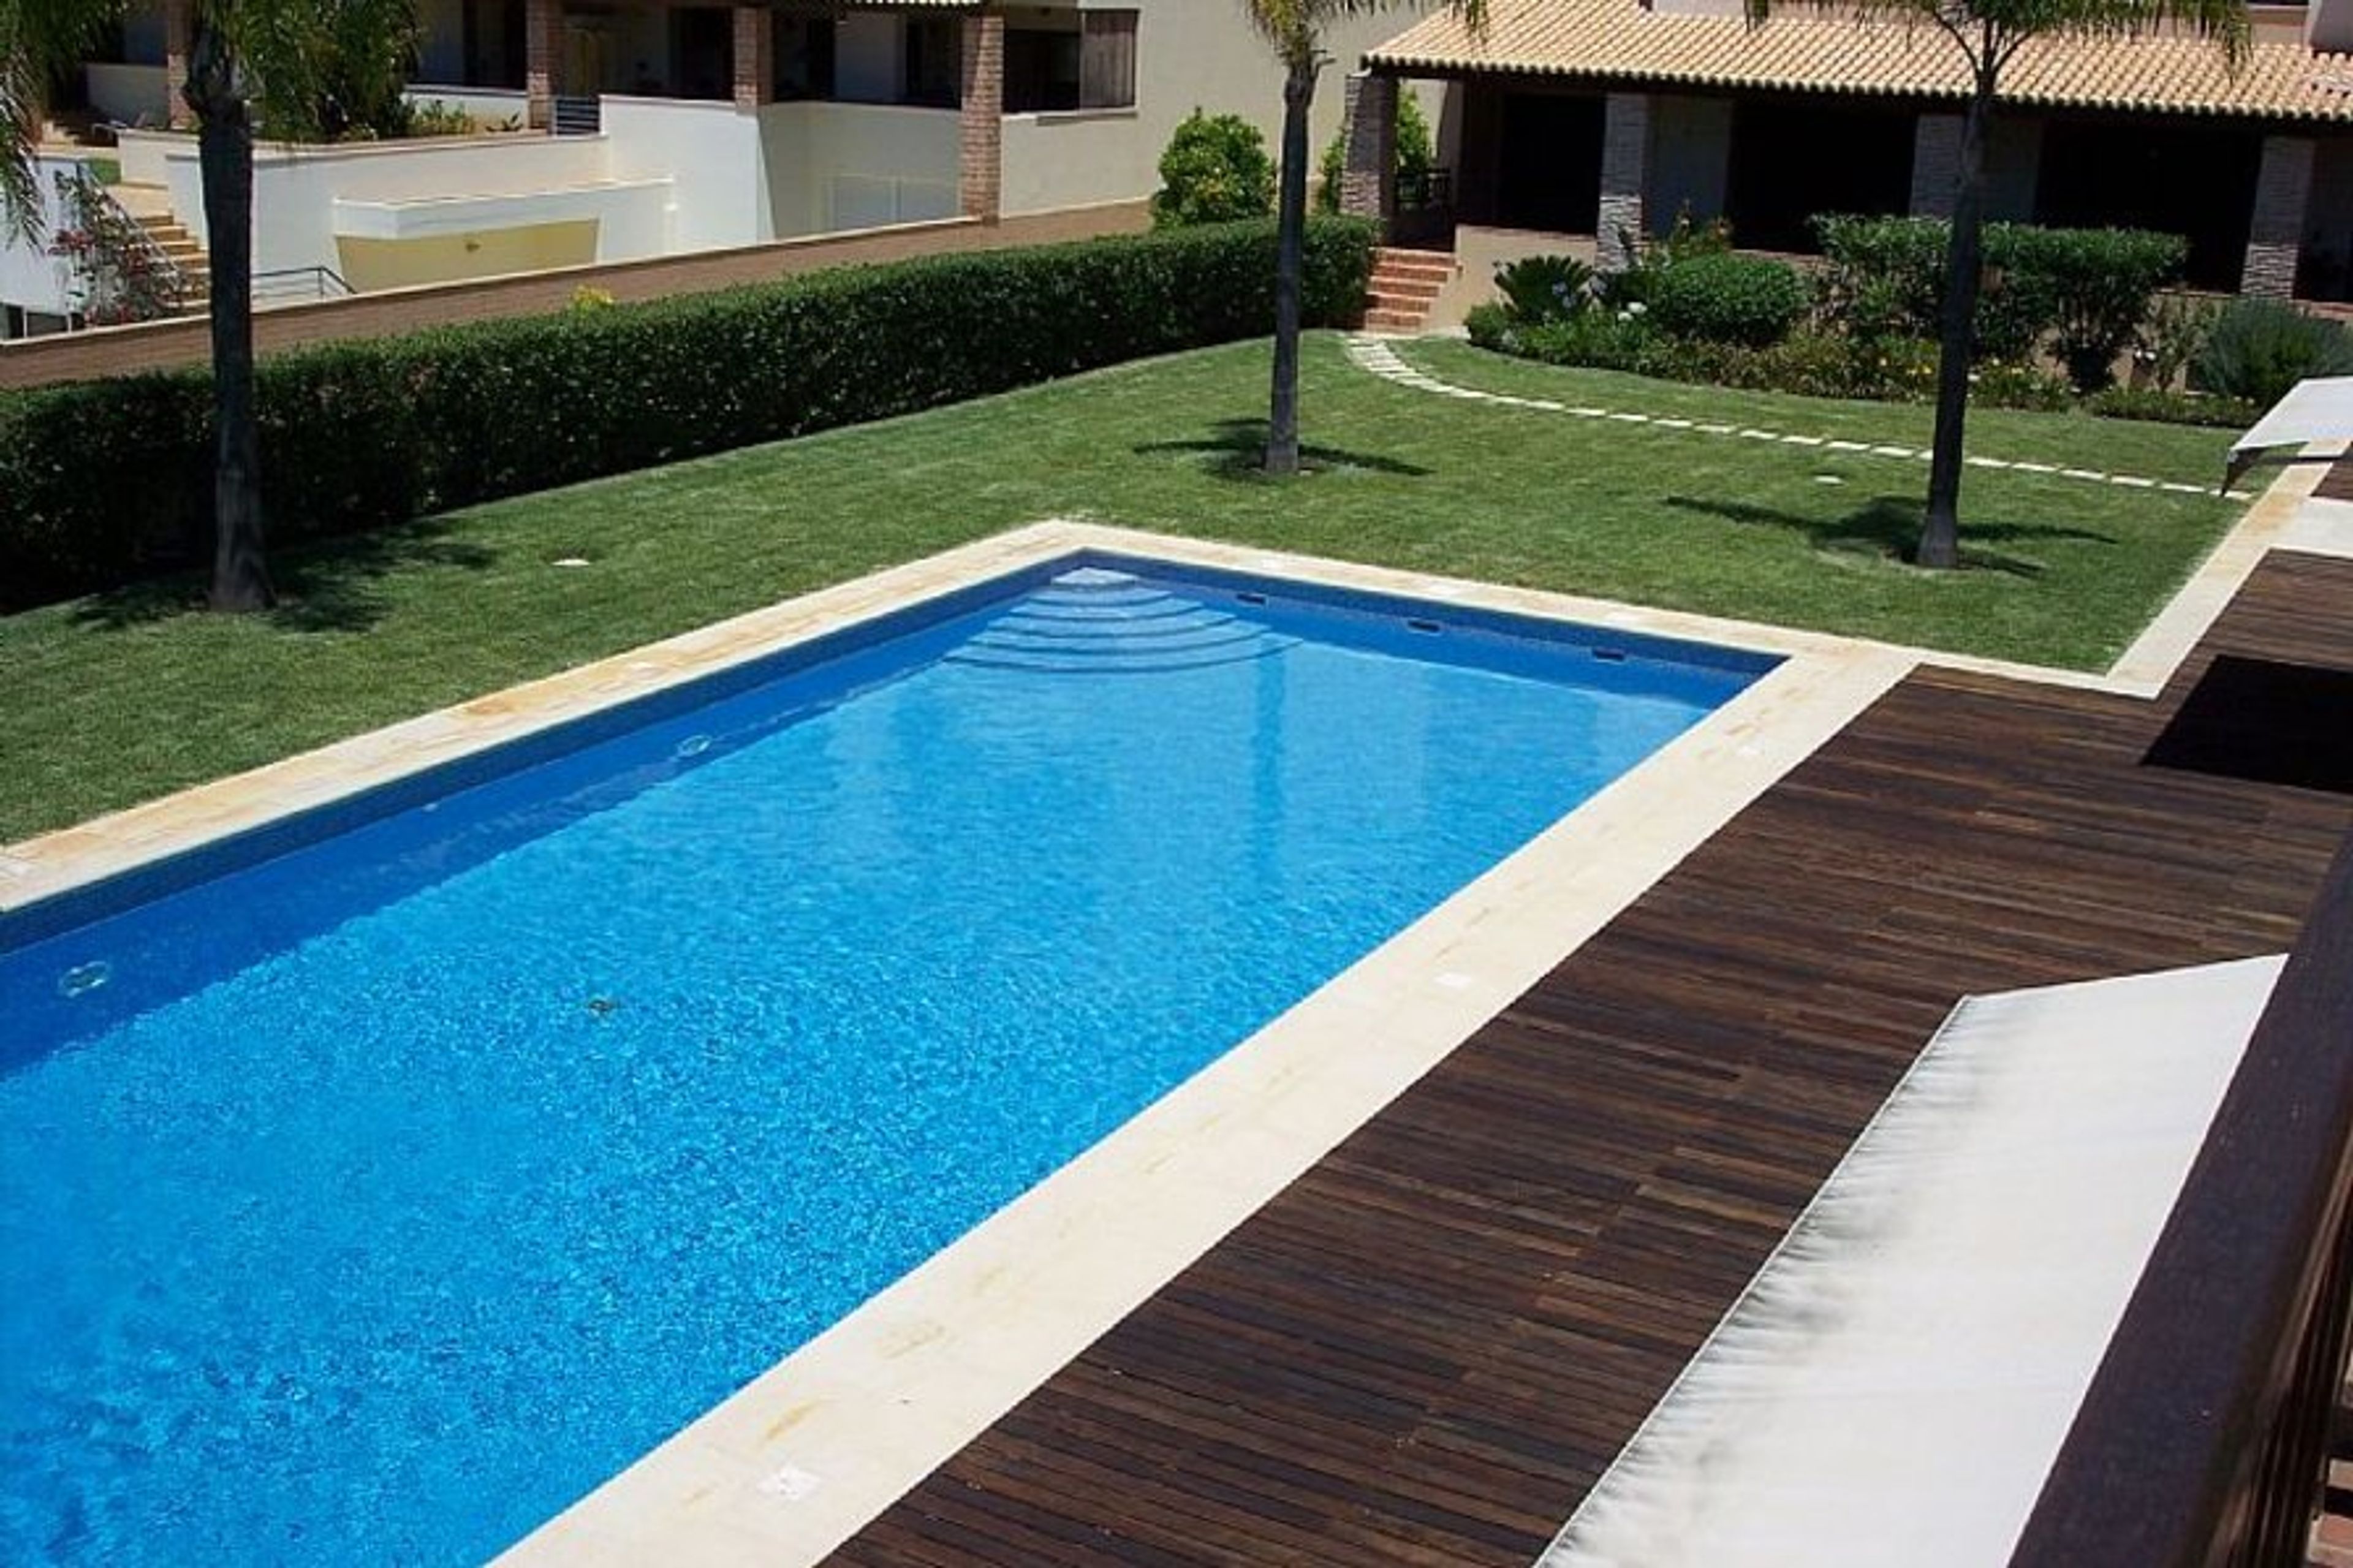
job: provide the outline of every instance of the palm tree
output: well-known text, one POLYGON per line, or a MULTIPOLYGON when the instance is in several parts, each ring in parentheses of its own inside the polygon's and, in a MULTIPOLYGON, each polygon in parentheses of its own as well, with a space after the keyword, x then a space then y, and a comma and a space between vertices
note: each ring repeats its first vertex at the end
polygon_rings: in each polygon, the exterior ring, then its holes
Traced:
MULTIPOLYGON (((208 602, 217 611, 267 609, 275 600, 266 564, 251 323, 251 261, 253 109, 259 100, 272 122, 300 129, 315 124, 328 80, 359 95, 396 93, 417 33, 413 0, 196 0, 185 99, 195 115, 212 278, 209 308, 215 425, 215 557, 208 602)), ((31 155, 43 88, 57 72, 75 68, 125 6, 124 0, 0 0, 0 215, 16 233, 30 233, 40 213, 31 155)))
MULTIPOLYGON (((1301 322, 1310 114, 1318 77, 1328 58, 1322 48, 1322 31, 1333 22, 1387 9, 1393 0, 1246 0, 1251 22, 1274 49, 1284 68, 1284 104, 1278 189, 1278 248, 1275 336, 1265 471, 1287 476, 1299 470, 1298 363, 1301 322)), ((1477 27, 1484 21, 1484 0, 1445 0, 1447 9, 1477 27)))
MULTIPOLYGON (((2186 25, 2218 42, 2234 70, 2244 56, 2250 34, 2245 0, 1806 0, 1813 10, 1831 10, 1860 19, 1929 24, 1947 36, 1970 68, 1971 89, 1964 119, 1949 234, 1940 337, 1936 420, 1928 491, 1915 562, 1924 567, 1948 568, 1957 564, 1958 494, 1963 466, 1963 437, 1973 325, 1980 284, 1985 185, 1984 155, 2002 71, 2030 39, 2045 35, 2099 40, 2126 37, 2170 25, 2186 25)), ((1751 25, 1763 25, 1772 9, 1772 0, 1744 0, 1751 25)))

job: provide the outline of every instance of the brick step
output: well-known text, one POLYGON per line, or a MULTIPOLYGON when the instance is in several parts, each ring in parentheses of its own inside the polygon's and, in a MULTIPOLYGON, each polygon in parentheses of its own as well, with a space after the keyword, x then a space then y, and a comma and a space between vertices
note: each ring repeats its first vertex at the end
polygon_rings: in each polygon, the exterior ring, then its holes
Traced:
POLYGON ((1397 247, 1381 247, 1376 251, 1377 259, 1390 259, 1417 264, 1440 266, 1451 269, 1457 265, 1457 258, 1452 252, 1397 247))
POLYGON ((1426 319, 1430 313, 1430 302, 1424 300, 1403 300, 1374 294, 1366 302, 1366 309, 1395 315, 1409 315, 1418 321, 1426 319))
POLYGON ((1456 268, 1450 265, 1439 266, 1418 263, 1403 263, 1386 259, 1376 262, 1372 274, 1375 279, 1390 278, 1426 281, 1440 285, 1455 277, 1456 268))
POLYGON ((1369 281, 1369 291, 1376 295, 1426 301, 1435 300, 1442 290, 1443 283, 1439 280, 1414 279, 1398 279, 1376 273, 1369 281))
POLYGON ((1367 329, 1377 331, 1419 331, 1426 321, 1427 312, 1420 310, 1401 310, 1377 307, 1366 309, 1362 324, 1367 329))

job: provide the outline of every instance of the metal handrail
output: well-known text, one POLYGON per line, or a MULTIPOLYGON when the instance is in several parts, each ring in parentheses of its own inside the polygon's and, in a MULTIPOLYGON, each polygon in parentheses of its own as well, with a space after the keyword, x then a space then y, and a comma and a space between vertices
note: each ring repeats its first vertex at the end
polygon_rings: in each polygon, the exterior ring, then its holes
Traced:
POLYGON ((357 292, 333 268, 320 264, 301 267, 267 269, 253 273, 251 282, 252 298, 258 302, 265 298, 336 299, 351 297, 357 292), (307 289, 299 286, 305 281, 309 286, 307 289))
POLYGON ((134 215, 131 214, 111 189, 98 182, 84 165, 79 177, 121 221, 123 226, 134 237, 133 242, 153 268, 167 281, 163 291, 166 304, 174 311, 185 309, 194 291, 193 281, 176 259, 164 250, 151 230, 134 215))

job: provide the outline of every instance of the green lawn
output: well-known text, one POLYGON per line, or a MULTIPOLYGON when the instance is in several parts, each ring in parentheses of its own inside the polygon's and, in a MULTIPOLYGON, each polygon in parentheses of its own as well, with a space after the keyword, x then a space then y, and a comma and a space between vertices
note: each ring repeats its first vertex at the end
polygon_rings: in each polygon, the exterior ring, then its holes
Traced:
MULTIPOLYGON (((0 618, 0 842, 13 840, 1020 523, 1054 514, 2087 668, 2112 661, 2236 513, 2217 498, 2132 491, 2047 477, 1971 471, 1964 493, 1964 572, 1924 574, 1903 564, 1926 465, 1596 421, 1437 396, 1381 382, 1345 363, 1338 337, 1316 334, 1304 352, 1304 426, 1323 471, 1279 485, 1243 471, 1263 413, 1266 347, 1247 344, 1125 367, 967 405, 488 506, 276 560, 286 608, 238 620, 190 613, 194 586, 172 584, 0 618)), ((1430 374, 1497 390, 1894 444, 1925 443, 1926 410, 1733 394, 1501 360, 1459 344, 1429 342, 1404 351, 1430 374)), ((2218 473, 2227 435, 2061 416, 1989 413, 1973 419, 1974 450, 2200 482, 2218 473)))

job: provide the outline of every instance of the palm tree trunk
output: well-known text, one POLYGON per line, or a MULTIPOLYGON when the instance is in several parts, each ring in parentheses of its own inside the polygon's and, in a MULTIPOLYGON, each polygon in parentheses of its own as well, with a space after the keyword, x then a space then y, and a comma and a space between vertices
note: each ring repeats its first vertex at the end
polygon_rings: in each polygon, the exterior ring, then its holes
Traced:
POLYGON ((215 557, 209 603, 216 611, 248 611, 266 608, 275 602, 264 556, 251 310, 252 128, 227 42, 200 7, 192 45, 186 97, 198 120, 198 149, 211 267, 210 321, 216 445, 214 486, 215 557))
POLYGON ((1278 200, 1278 244, 1273 363, 1265 470, 1275 475, 1296 474, 1300 465, 1298 426, 1298 371, 1302 306, 1309 116, 1319 65, 1311 48, 1294 51, 1286 71, 1278 200))
POLYGON ((1990 70, 1981 70, 1964 121, 1955 203, 1951 220, 1938 370, 1936 411, 1926 506, 1915 563, 1926 568, 1951 568, 1957 564, 1957 507, 1964 457, 1964 434, 1974 325, 1981 277, 1985 139, 1996 85, 1990 70))

